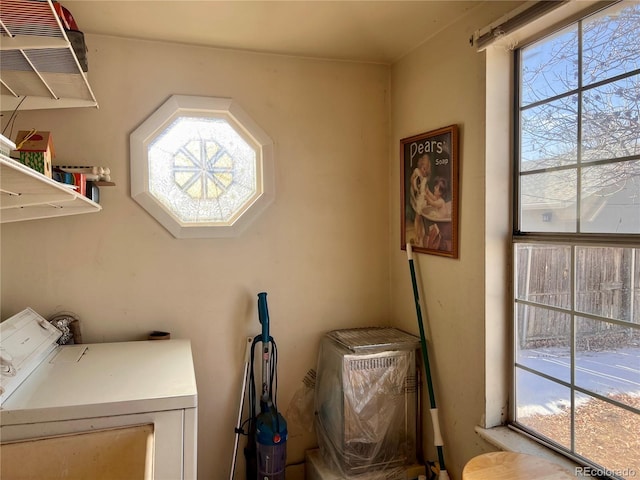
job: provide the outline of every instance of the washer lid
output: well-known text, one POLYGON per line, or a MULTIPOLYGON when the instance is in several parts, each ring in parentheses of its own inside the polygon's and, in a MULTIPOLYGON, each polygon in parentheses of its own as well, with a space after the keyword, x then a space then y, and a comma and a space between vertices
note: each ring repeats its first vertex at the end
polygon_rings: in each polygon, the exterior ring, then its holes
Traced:
POLYGON ((56 341, 63 333, 33 310, 28 308, 0 323, 0 406, 57 346, 56 341))

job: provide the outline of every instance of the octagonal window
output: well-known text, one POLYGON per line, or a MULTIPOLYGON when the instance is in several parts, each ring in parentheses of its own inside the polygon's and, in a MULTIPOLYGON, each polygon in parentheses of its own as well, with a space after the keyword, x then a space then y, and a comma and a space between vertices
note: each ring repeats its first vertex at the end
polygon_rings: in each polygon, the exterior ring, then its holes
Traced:
POLYGON ((132 197, 176 237, 226 237, 238 234, 273 200, 272 141, 231 99, 183 96, 173 96, 131 134, 131 161, 132 197))

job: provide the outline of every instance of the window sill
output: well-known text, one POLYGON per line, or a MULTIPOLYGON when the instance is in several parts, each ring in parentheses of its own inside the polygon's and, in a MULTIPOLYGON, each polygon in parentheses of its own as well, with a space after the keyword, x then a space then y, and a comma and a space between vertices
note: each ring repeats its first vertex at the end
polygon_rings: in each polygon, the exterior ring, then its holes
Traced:
POLYGON ((596 478, 583 474, 576 475, 576 468, 582 466, 566 457, 548 448, 529 438, 525 435, 517 432, 506 426, 501 426, 490 428, 485 428, 478 426, 475 429, 476 433, 484 440, 501 450, 522 453, 537 456, 549 461, 556 463, 579 478, 596 478))

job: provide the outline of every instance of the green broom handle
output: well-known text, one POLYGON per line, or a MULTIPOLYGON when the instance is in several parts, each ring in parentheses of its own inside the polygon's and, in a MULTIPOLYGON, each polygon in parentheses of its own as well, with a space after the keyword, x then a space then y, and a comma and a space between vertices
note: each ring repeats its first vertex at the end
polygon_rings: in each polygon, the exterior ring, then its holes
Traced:
POLYGON ((425 372, 430 402, 430 408, 436 408, 435 397, 430 369, 426 340, 423 324, 418 290, 417 288, 415 270, 413 260, 410 260, 410 269, 412 278, 414 298, 415 302, 417 316, 420 335, 421 348, 423 360, 425 367, 425 372))
POLYGON ((430 402, 430 408, 434 433, 434 443, 437 449, 438 459, 441 472, 443 478, 448 478, 445 465, 442 440, 436 406, 435 396, 430 368, 426 338, 424 330, 420 301, 417 282, 411 244, 407 242, 406 249, 411 275, 413 291, 420 337, 421 348, 430 402))

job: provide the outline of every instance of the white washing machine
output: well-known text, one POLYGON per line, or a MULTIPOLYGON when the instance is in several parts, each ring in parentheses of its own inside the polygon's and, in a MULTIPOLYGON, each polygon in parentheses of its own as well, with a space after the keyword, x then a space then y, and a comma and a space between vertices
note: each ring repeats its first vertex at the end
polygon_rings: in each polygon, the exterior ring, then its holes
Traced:
MULTIPOLYGON (((40 440, 52 442, 69 441, 87 434, 122 430, 138 426, 150 430, 152 439, 145 453, 145 479, 189 480, 197 477, 197 391, 190 342, 186 339, 69 345, 58 346, 56 341, 62 333, 30 308, 0 323, 0 438, 2 442, 3 466, 12 446, 27 446, 27 452, 32 451, 40 440)), ((87 457, 96 456, 113 447, 114 440, 112 436, 102 449, 98 443, 87 457)), ((53 451, 57 457, 66 457, 65 446, 53 451)), ((70 453, 64 462, 77 462, 70 453)), ((61 472, 54 478, 66 478, 61 472)), ((92 445, 89 440, 81 444, 92 445)))

